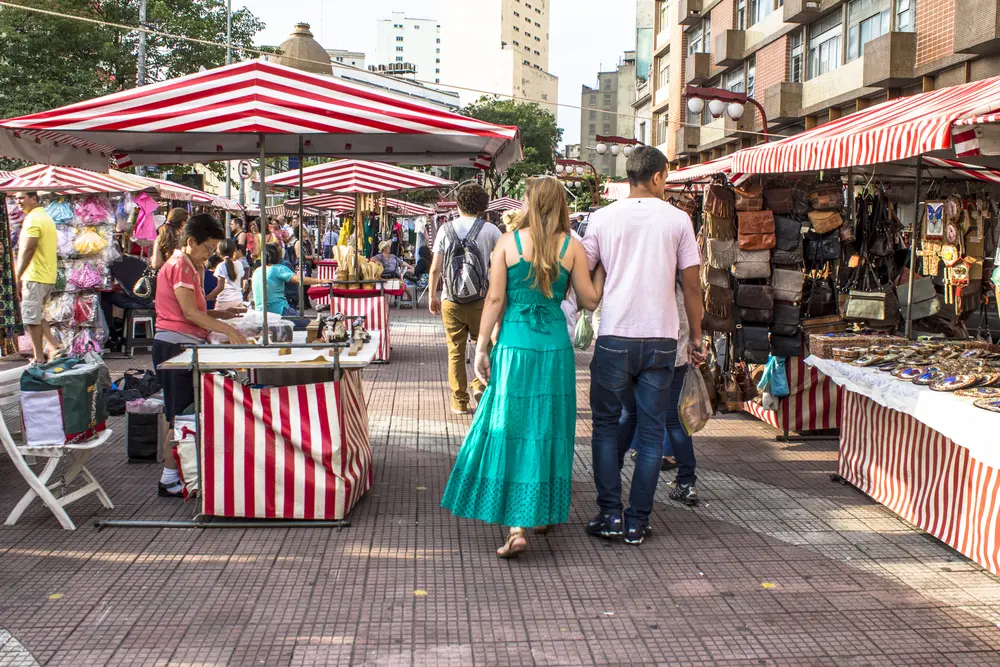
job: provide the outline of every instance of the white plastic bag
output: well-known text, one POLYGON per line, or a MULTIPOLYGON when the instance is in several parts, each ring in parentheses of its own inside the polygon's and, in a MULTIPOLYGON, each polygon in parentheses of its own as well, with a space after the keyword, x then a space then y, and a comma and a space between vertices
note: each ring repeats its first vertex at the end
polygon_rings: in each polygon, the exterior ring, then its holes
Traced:
POLYGON ((594 336, 594 330, 590 320, 589 314, 585 311, 581 311, 576 324, 573 342, 574 347, 578 350, 585 351, 591 346, 594 336))
POLYGON ((680 420, 688 435, 692 435, 705 427, 713 412, 709 395, 705 383, 699 370, 692 365, 689 364, 683 383, 679 399, 678 410, 680 420))

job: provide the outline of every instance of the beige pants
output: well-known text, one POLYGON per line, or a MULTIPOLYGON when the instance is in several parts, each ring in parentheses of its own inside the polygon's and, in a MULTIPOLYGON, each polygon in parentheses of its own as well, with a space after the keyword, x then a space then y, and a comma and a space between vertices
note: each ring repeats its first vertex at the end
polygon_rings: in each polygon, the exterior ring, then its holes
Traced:
MULTIPOLYGON (((470 400, 466 364, 467 343, 470 338, 474 341, 478 340, 480 320, 482 316, 484 300, 468 304, 459 304, 445 299, 442 303, 442 316, 448 344, 448 371, 449 383, 452 393, 452 407, 456 409, 468 409, 470 400)), ((472 390, 474 394, 482 392, 485 388, 479 378, 472 380, 472 390)))

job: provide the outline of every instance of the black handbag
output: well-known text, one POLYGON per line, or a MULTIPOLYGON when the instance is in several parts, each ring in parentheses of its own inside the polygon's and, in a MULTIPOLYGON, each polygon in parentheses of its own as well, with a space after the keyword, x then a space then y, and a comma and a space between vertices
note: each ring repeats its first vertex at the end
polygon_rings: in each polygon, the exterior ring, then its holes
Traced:
POLYGON ((819 317, 832 315, 836 315, 838 311, 836 293, 832 278, 815 276, 807 278, 804 285, 801 312, 803 318, 819 317))
POLYGON ((800 322, 801 313, 798 305, 783 303, 776 303, 774 307, 770 330, 772 334, 787 336, 791 336, 801 331, 800 322))
POLYGON ((792 251, 801 248, 802 240, 802 236, 801 231, 802 223, 796 220, 787 217, 777 216, 774 218, 776 241, 776 248, 786 251, 792 251))
POLYGON ((826 262, 839 260, 841 256, 841 244, 839 230, 834 231, 821 235, 811 232, 805 236, 805 259, 812 265, 820 265, 826 262))
POLYGON ((802 355, 803 341, 802 331, 799 331, 792 335, 772 335, 770 339, 771 351, 771 355, 778 357, 794 357, 802 355))
POLYGON ((797 249, 789 251, 778 249, 772 249, 772 263, 776 266, 801 266, 804 262, 804 254, 801 245, 797 249))
POLYGON ((749 363, 760 364, 766 364, 770 355, 769 333, 766 326, 740 325, 737 329, 737 344, 738 356, 749 363))
POLYGON ((133 294, 141 299, 154 299, 156 290, 156 270, 150 265, 145 270, 138 280, 135 283, 132 290, 133 294))

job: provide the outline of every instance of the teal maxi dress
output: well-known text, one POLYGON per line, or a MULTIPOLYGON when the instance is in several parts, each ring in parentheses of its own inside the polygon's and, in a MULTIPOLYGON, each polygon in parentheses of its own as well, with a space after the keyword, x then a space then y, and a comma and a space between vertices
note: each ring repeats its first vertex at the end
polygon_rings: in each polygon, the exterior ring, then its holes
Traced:
MULTIPOLYGON (((552 286, 553 298, 548 298, 532 285, 530 265, 521 255, 519 262, 508 268, 506 308, 497 343, 491 354, 491 377, 449 479, 441 505, 455 515, 507 526, 530 527, 567 522, 570 504, 576 416, 575 360, 564 314, 559 308, 569 282, 569 271, 560 265, 559 276, 552 286)), ((514 232, 519 254, 523 252, 518 232, 514 232)), ((571 240, 568 236, 559 257, 564 256, 571 240)))

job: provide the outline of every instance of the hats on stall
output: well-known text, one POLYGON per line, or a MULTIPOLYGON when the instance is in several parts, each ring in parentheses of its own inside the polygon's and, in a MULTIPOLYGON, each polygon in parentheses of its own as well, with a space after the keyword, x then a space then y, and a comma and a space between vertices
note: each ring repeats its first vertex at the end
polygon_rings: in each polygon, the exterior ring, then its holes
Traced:
POLYGON ((388 248, 391 246, 391 241, 386 240, 388 241, 382 241, 379 245, 379 252, 383 252, 388 248))

